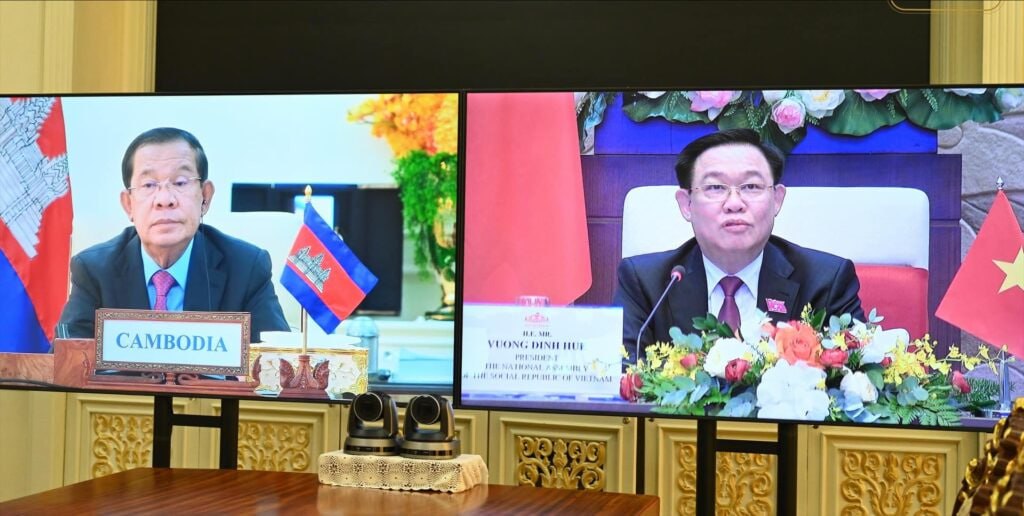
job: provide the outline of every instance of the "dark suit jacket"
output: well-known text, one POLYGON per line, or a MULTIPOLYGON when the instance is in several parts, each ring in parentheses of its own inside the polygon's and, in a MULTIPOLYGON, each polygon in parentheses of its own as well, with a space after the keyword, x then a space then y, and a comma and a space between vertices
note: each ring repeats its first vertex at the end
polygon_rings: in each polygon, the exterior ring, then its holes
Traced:
MULTIPOLYGON (((676 265, 682 265, 686 271, 681 282, 673 286, 665 300, 658 309, 641 338, 641 343, 646 346, 654 342, 670 342, 669 329, 677 325, 685 334, 694 332, 692 318, 707 315, 707 282, 701 251, 694 238, 674 250, 635 256, 623 259, 618 268, 618 284, 613 303, 624 308, 623 341, 629 355, 629 363, 635 363, 636 341, 638 332, 667 285, 671 269, 676 265)), ((852 261, 834 255, 802 247, 772 235, 765 247, 758 287, 757 307, 777 322, 798 319, 804 306, 810 303, 814 309, 825 309, 828 316, 849 313, 861 321, 864 317, 858 295, 859 284, 852 261), (766 298, 783 301, 787 310, 785 314, 767 311, 766 298)))
MULTIPOLYGON (((251 312, 251 341, 257 342, 261 331, 289 331, 271 280, 271 259, 266 251, 243 241, 229 236, 203 223, 194 237, 184 301, 184 311, 251 312)), ((139 239, 135 227, 128 227, 117 237, 84 250, 72 258, 70 266, 72 285, 70 296, 63 310, 60 322, 67 324, 70 337, 90 338, 94 336, 95 309, 102 308, 151 309, 144 276, 139 239)))

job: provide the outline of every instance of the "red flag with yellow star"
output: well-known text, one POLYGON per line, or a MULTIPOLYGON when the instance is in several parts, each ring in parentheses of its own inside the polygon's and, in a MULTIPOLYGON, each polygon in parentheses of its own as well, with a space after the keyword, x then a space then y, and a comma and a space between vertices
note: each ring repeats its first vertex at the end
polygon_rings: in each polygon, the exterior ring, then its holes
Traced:
POLYGON ((1024 358, 1024 235, 1004 192, 1000 190, 973 243, 936 312, 936 316, 998 348, 1006 346, 1009 352, 1019 358, 1024 358))

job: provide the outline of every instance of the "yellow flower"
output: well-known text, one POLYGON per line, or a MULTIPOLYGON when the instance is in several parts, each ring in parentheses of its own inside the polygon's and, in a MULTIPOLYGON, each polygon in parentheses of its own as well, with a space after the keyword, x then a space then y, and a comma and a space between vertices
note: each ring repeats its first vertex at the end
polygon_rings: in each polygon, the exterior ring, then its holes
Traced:
POLYGON ((456 94, 390 94, 366 101, 349 112, 347 117, 349 121, 373 124, 371 132, 374 136, 386 138, 397 159, 414 150, 422 150, 431 155, 441 151, 455 153, 457 149, 457 126, 458 98, 456 94))

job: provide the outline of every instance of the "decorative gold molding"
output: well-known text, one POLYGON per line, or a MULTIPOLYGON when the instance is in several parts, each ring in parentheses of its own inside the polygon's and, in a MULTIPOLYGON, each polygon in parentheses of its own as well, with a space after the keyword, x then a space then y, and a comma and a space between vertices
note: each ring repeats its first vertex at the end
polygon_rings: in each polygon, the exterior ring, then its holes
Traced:
MULTIPOLYGON (((239 407, 238 468, 272 471, 292 471, 315 472, 317 467, 317 459, 321 453, 341 449, 340 424, 342 410, 339 405, 261 401, 241 401, 239 407)), ((213 429, 202 429, 199 450, 200 463, 209 468, 217 467, 219 460, 220 443, 218 434, 213 429)), ((201 413, 220 415, 220 400, 202 400, 201 413)))
POLYGON ((567 440, 559 438, 552 439, 544 437, 516 436, 516 442, 518 451, 516 473, 517 485, 604 491, 606 480, 605 470, 607 443, 602 441, 567 440))
POLYGON ((97 478, 118 472, 151 465, 153 446, 153 416, 128 415, 93 413, 90 418, 90 424, 94 437, 91 449, 91 478, 97 478))
MULTIPOLYGON (((64 463, 64 483, 69 484, 137 467, 151 465, 153 430, 152 423, 153 403, 152 398, 139 396, 94 394, 68 394, 65 445, 67 452, 64 463)), ((171 467, 196 467, 195 454, 199 434, 197 428, 176 428, 171 437, 171 467)), ((198 408, 195 400, 174 397, 173 406, 175 413, 193 413, 198 408)))
POLYGON ((313 424, 246 422, 239 422, 238 456, 238 468, 251 470, 304 472, 311 469, 310 436, 313 430, 313 424))
POLYGON ((869 433, 860 428, 827 426, 811 430, 807 448, 807 492, 815 506, 810 507, 810 513, 855 515, 864 514, 949 514, 965 467, 970 459, 977 454, 977 436, 970 432, 873 428, 869 433))
POLYGON ((525 414, 494 411, 490 413, 490 438, 488 463, 491 483, 511 485, 528 483, 575 488, 599 489, 610 492, 635 492, 635 463, 636 437, 632 419, 617 417, 545 414, 525 414))
MULTIPOLYGON (((696 422, 676 420, 649 420, 646 424, 646 493, 660 496, 662 503, 662 513, 693 514, 696 509, 696 422)), ((730 514, 753 515, 769 515, 775 513, 775 481, 776 457, 768 455, 720 452, 716 457, 716 505, 719 510, 727 510, 730 514)), ((722 422, 718 426, 718 438, 744 440, 776 440, 776 425, 722 422)))
MULTIPOLYGON (((743 516, 766 515, 774 514, 776 481, 775 480, 775 456, 759 454, 726 453, 718 453, 716 469, 716 510, 728 509, 729 513, 743 516)), ((676 485, 680 493, 675 506, 676 512, 682 516, 696 513, 696 445, 680 443, 676 443, 676 485)))
POLYGON ((853 516, 865 514, 906 514, 939 515, 942 498, 942 474, 948 467, 942 454, 930 453, 875 452, 855 450, 841 450, 839 458, 842 476, 839 487, 842 500, 839 505, 840 515, 853 516))

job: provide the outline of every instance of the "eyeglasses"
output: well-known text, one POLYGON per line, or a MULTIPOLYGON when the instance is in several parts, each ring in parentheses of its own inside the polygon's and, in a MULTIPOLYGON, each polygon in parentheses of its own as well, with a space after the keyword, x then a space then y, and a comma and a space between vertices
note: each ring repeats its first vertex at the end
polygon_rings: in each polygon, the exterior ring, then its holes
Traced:
POLYGON ((698 187, 692 187, 691 190, 696 190, 702 192, 703 197, 708 201, 717 202, 726 200, 732 191, 736 191, 741 199, 745 201, 759 201, 765 199, 769 191, 773 190, 776 185, 765 185, 758 183, 747 183, 736 186, 721 184, 710 184, 698 187))
POLYGON ((178 195, 189 193, 193 181, 201 181, 200 177, 180 177, 172 180, 167 180, 160 182, 153 180, 148 180, 137 186, 129 187, 128 191, 135 195, 137 198, 144 199, 148 198, 155 194, 163 187, 167 189, 170 193, 178 195))

